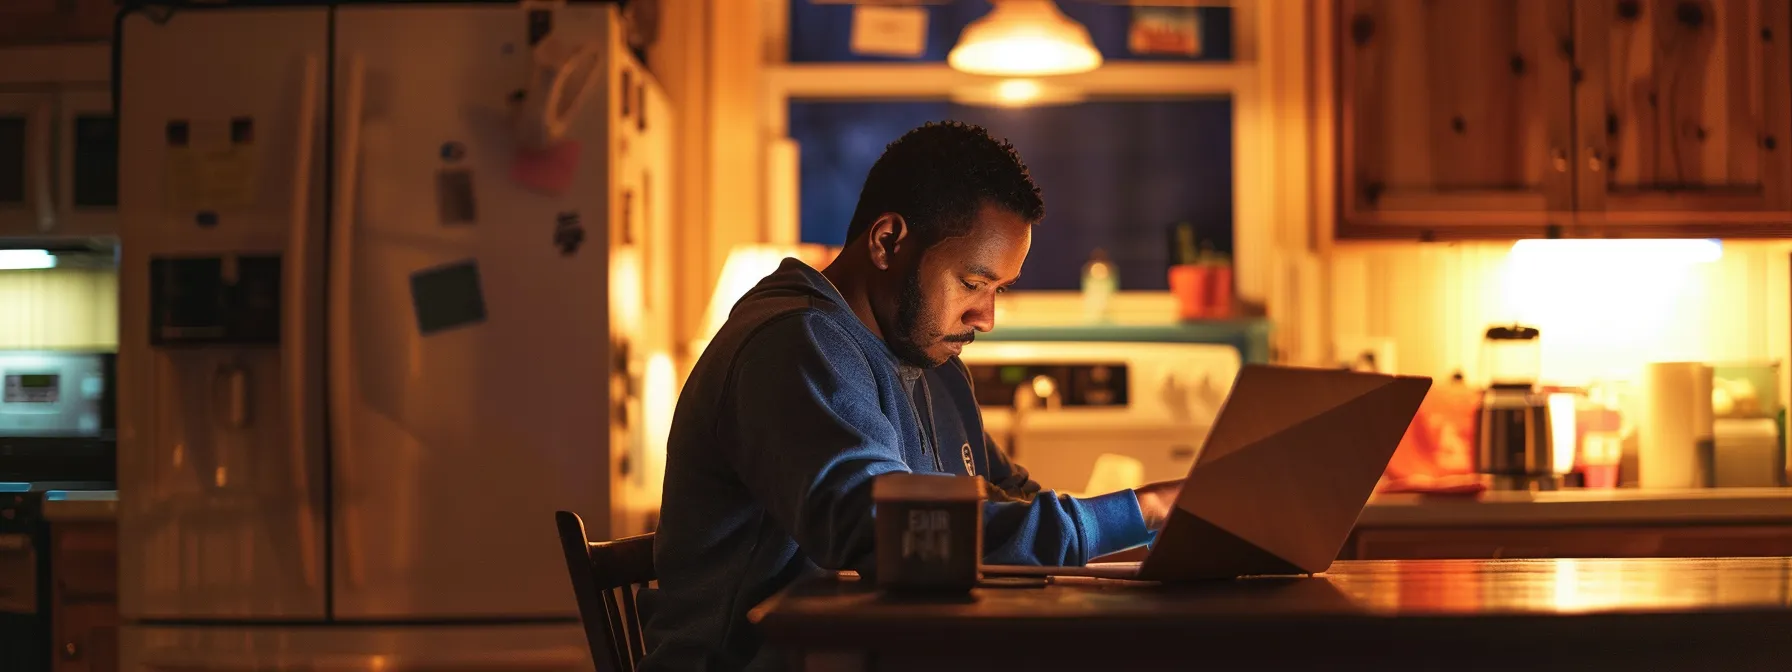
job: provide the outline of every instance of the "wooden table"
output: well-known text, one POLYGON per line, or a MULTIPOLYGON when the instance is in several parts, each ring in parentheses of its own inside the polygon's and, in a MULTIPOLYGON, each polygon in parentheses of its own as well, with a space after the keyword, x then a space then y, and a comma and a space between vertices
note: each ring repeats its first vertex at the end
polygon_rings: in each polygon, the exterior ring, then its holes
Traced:
POLYGON ((794 669, 819 670, 1259 669, 1642 670, 1792 670, 1792 558, 1699 559, 1347 561, 1311 578, 1256 578, 1187 586, 1060 578, 1044 588, 981 588, 958 600, 891 598, 856 580, 819 578, 800 581, 759 606, 751 613, 770 645, 790 656, 794 669))

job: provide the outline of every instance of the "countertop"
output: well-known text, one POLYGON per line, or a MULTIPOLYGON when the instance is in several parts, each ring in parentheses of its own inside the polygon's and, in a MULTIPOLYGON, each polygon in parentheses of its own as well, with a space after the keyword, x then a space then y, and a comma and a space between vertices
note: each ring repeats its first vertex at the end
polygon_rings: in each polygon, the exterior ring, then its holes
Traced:
POLYGON ((1683 490, 1593 489, 1544 492, 1487 492, 1472 496, 1448 495, 1431 496, 1403 494, 1374 496, 1359 517, 1357 527, 1439 527, 1622 524, 1735 524, 1792 523, 1792 488, 1716 488, 1683 490))
POLYGON ((1043 588, 979 588, 966 598, 899 599, 882 596, 865 582, 820 577, 799 582, 752 610, 769 644, 804 657, 813 669, 988 669, 1033 666, 1066 669, 1181 669, 1197 663, 1204 669, 1510 669, 1792 669, 1792 559, 1731 559, 1344 561, 1314 577, 1256 578, 1172 586, 1086 579, 1058 579, 1043 588))
POLYGON ((46 492, 43 504, 43 515, 46 520, 53 522, 98 521, 111 521, 117 518, 117 492, 109 490, 52 490, 46 492))
MULTIPOLYGON (((1380 495, 1372 498, 1359 517, 1358 527, 1385 528, 1658 524, 1792 524, 1792 488, 1715 488, 1687 490, 1639 490, 1633 489, 1567 490, 1551 492, 1488 492, 1473 496, 1380 495)), ((101 520, 116 517, 117 492, 109 490, 53 490, 45 494, 44 513, 50 520, 101 520)))

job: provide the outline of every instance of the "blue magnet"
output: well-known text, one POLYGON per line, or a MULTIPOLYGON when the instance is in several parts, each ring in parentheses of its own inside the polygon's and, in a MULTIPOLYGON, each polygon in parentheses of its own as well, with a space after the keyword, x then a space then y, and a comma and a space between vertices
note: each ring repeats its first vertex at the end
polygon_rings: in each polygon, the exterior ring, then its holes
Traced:
POLYGON ((465 154, 465 148, 463 144, 459 142, 450 141, 443 144, 440 151, 441 158, 446 161, 451 162, 457 162, 464 158, 465 154))

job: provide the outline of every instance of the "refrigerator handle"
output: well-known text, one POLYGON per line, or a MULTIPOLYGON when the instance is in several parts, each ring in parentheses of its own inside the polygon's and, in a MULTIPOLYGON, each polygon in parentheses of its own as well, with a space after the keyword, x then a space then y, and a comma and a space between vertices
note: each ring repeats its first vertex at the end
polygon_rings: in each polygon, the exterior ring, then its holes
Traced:
POLYGON ((29 130, 28 170, 32 178, 32 202, 36 217, 36 230, 40 233, 50 233, 57 226, 56 199, 54 179, 57 172, 52 164, 52 157, 56 126, 55 111, 47 100, 37 106, 27 123, 37 127, 29 130))
MULTIPOLYGON (((332 451, 339 455, 353 455, 353 415, 358 405, 358 389, 354 382, 354 355, 352 326, 356 209, 365 91, 365 62, 359 53, 350 53, 349 57, 339 135, 339 143, 330 242, 331 273, 328 298, 330 425, 332 451)), ((351 585, 360 585, 363 570, 358 548, 338 546, 346 555, 347 582, 351 585)), ((353 485, 347 477, 347 459, 334 462, 337 492, 353 485)), ((339 511, 347 535, 361 523, 353 506, 339 511)))
MULTIPOLYGON (((312 298, 313 245, 311 204, 313 160, 318 124, 320 60, 316 54, 307 54, 304 61, 297 119, 288 242, 283 267, 283 353, 285 357, 286 404, 291 444, 289 454, 294 483, 300 497, 309 498, 311 491, 308 468, 315 445, 312 406, 316 377, 319 373, 312 347, 312 298)), ((317 551, 316 519, 310 506, 300 507, 297 520, 302 568, 307 585, 318 585, 320 581, 317 551)))

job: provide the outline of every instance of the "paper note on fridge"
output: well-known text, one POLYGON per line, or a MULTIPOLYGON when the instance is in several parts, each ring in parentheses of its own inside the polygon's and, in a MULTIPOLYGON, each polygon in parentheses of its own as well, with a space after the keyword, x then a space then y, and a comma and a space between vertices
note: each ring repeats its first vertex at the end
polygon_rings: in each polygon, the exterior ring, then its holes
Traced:
POLYGON ((254 144, 237 144, 211 148, 168 147, 166 157, 165 176, 167 191, 167 209, 173 213, 242 209, 254 205, 255 199, 257 164, 254 144))

